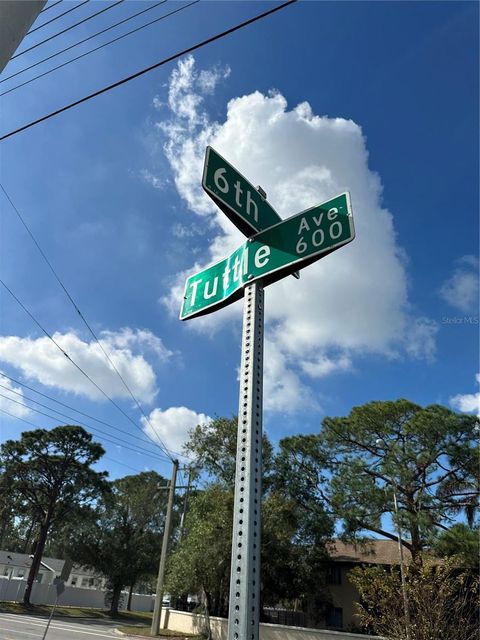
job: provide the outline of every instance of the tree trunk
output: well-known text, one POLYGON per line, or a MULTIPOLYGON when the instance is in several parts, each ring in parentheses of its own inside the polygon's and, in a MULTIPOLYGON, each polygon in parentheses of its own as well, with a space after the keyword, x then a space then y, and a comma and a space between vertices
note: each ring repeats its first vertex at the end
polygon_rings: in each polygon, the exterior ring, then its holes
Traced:
POLYGON ((412 559, 415 561, 421 561, 421 552, 423 547, 421 539, 418 521, 418 511, 417 511, 413 495, 407 494, 406 498, 407 506, 409 512, 410 520, 409 530, 411 542, 411 549, 412 559))
POLYGON ((132 584, 129 589, 129 593, 128 597, 127 608, 128 611, 131 611, 131 605, 133 592, 134 584, 132 584))
POLYGON ((45 518, 45 520, 40 529, 39 537, 36 546, 34 555, 28 576, 26 588, 24 593, 23 602, 25 606, 31 606, 30 599, 34 581, 37 576, 46 542, 51 520, 51 510, 49 509, 45 518))
POLYGON ((23 552, 25 555, 28 551, 28 545, 29 547, 31 537, 35 522, 35 518, 32 518, 27 534, 24 545, 23 552))
POLYGON ((123 585, 114 585, 112 593, 112 597, 110 609, 110 613, 116 615, 114 614, 118 614, 119 603, 121 594, 122 586, 123 585))
POLYGON ((211 598, 209 593, 205 589, 202 585, 203 594, 203 598, 205 613, 205 623, 207 636, 207 640, 211 640, 212 636, 210 621, 211 602, 211 598))
POLYGON ((3 514, 2 515, 2 524, 0 528, 0 548, 3 548, 3 543, 7 528, 10 522, 9 514, 5 513, 3 514))
POLYGON ((216 588, 211 599, 211 606, 212 604, 211 612, 213 616, 220 616, 221 614, 220 607, 221 609, 220 594, 220 589, 216 588))

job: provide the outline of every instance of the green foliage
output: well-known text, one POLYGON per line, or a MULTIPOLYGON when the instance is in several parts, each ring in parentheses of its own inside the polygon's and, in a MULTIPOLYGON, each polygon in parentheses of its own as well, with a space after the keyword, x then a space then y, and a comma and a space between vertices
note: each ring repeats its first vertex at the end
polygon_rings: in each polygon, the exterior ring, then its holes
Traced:
POLYGON ((190 593, 203 593, 211 616, 226 614, 226 603, 228 598, 233 508, 233 493, 219 484, 214 484, 192 498, 186 524, 186 534, 170 558, 167 577, 167 589, 175 598, 190 593))
POLYGON ((78 562, 95 569, 108 578, 108 586, 112 592, 110 603, 111 612, 117 612, 121 590, 126 586, 132 585, 144 575, 155 572, 159 554, 166 510, 167 492, 160 488, 166 485, 166 480, 155 472, 152 471, 122 478, 111 483, 110 491, 96 506, 90 513, 90 518, 83 521, 83 526, 70 533, 71 556, 78 562))
MULTIPOLYGON (((185 446, 185 453, 194 458, 196 468, 208 474, 213 481, 232 487, 234 483, 235 473, 235 463, 237 439, 237 417, 227 418, 219 417, 207 425, 199 425, 191 432, 189 440, 185 446)), ((272 446, 267 437, 263 435, 262 445, 264 480, 268 478, 272 465, 272 446)))
MULTIPOLYGON (((406 591, 410 613, 410 640, 476 640, 478 636, 478 611, 477 606, 479 581, 477 576, 467 571, 459 569, 452 559, 441 564, 430 559, 420 563, 413 563, 406 568, 406 591)), ((349 578, 360 593, 359 615, 366 630, 393 640, 406 640, 406 622, 399 568, 390 569, 378 566, 358 567, 349 573, 349 578)))
POLYGON ((92 442, 92 436, 81 427, 67 425, 48 430, 39 429, 21 434, 21 439, 16 441, 8 440, 0 448, 0 463, 4 469, 3 482, 8 483, 11 492, 10 496, 27 510, 31 517, 42 523, 50 510, 49 525, 53 526, 58 522, 64 520, 71 510, 96 498, 101 490, 105 488, 104 478, 108 474, 95 472, 90 466, 99 460, 105 452, 99 443, 92 442))
MULTIPOLYGON (((207 474, 211 481, 203 492, 193 499, 186 521, 186 535, 171 558, 167 588, 176 595, 203 591, 212 614, 226 613, 230 574, 231 546, 231 534, 233 515, 233 486, 235 471, 237 419, 218 418, 209 425, 196 427, 185 449, 193 456, 198 470, 207 474)), ((277 481, 277 462, 268 438, 264 434, 263 441, 262 568, 262 595, 264 603, 273 605, 301 600, 307 607, 308 595, 318 591, 325 538, 332 533, 332 523, 319 504, 315 512, 308 512, 295 496, 286 495, 277 481)))
POLYGON ((352 538, 366 529, 394 540, 394 535, 382 528, 382 515, 390 513, 406 534, 405 544, 415 557, 424 548, 434 530, 463 510, 472 517, 478 494, 478 451, 474 444, 476 419, 472 416, 457 414, 442 406, 434 405, 423 408, 406 400, 392 402, 374 402, 353 408, 348 417, 325 418, 320 435, 295 436, 281 441, 279 458, 280 482, 310 510, 318 509, 320 505, 327 505, 331 515, 342 522, 345 537, 352 538), (400 512, 398 520, 393 512, 393 493, 395 487, 400 512))
POLYGON ((20 440, 8 440, 0 447, 0 464, 3 470, 3 483, 7 483, 10 488, 13 502, 19 509, 20 514, 28 514, 32 525, 37 525, 38 535, 34 556, 28 578, 24 599, 25 604, 29 604, 31 588, 38 569, 48 535, 52 528, 60 527, 80 505, 84 505, 96 499, 106 487, 105 480, 106 474, 94 471, 90 466, 99 460, 104 451, 100 444, 92 442, 92 436, 79 426, 65 425, 49 430, 40 429, 22 433, 20 440))
POLYGON ((276 491, 272 491, 265 497, 262 507, 262 591, 263 605, 276 606, 280 604, 288 608, 293 608, 294 603, 304 611, 310 613, 313 620, 318 620, 322 612, 322 606, 325 602, 325 594, 322 587, 324 580, 324 565, 326 557, 325 540, 332 533, 331 522, 320 519, 312 521, 310 515, 295 501, 276 491))
POLYGON ((472 528, 465 524, 461 523, 457 523, 447 530, 442 532, 437 535, 433 542, 433 549, 438 557, 454 557, 460 565, 466 566, 478 569, 480 560, 480 539, 478 527, 472 528))

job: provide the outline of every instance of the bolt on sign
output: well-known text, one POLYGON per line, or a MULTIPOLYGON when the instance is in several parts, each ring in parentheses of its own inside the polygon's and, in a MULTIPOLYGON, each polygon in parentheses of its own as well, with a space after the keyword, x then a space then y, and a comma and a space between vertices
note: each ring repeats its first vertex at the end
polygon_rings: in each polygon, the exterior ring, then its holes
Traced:
POLYGON ((247 283, 262 279, 264 285, 270 284, 315 261, 353 240, 355 234, 349 194, 346 192, 322 204, 318 205, 280 222, 263 231, 252 236, 226 258, 189 277, 186 282, 183 302, 179 318, 183 320, 212 312, 243 297, 243 288, 247 283))
POLYGON ((260 558, 261 530, 262 433, 264 294, 263 287, 303 268, 353 240, 355 235, 350 199, 348 191, 283 221, 267 201, 265 192, 256 188, 213 149, 207 147, 202 185, 206 192, 229 218, 248 238, 230 256, 187 278, 180 317, 184 320, 210 313, 246 295, 244 307, 237 444, 228 629, 228 640, 259 640, 261 565, 260 558))

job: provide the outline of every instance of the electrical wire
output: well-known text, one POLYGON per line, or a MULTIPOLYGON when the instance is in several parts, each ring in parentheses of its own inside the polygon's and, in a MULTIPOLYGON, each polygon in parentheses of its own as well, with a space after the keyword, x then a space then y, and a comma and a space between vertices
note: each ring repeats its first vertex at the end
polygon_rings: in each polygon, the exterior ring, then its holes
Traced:
MULTIPOLYGON (((37 404, 45 409, 52 411, 69 420, 76 422, 78 422, 78 418, 72 416, 64 413, 53 407, 44 404, 18 391, 16 391, 5 385, 0 384, 0 388, 21 397, 21 398, 37 404)), ((118 440, 135 447, 145 452, 150 453, 156 457, 166 460, 168 459, 163 456, 161 456, 155 452, 150 451, 141 446, 136 444, 134 445, 116 436, 118 440)), ((135 440, 135 436, 115 426, 109 425, 110 428, 120 432, 135 440)), ((108 436, 112 435, 96 427, 92 427, 88 425, 83 425, 90 429, 96 430, 108 436)), ((1 397, 9 397, 4 395, 1 397)), ((74 408, 73 411, 77 411, 74 408)))
MULTIPOLYGON (((9 76, 0 80, 0 84, 27 71, 84 43, 108 31, 137 17, 142 14, 151 10, 167 2, 167 0, 161 0, 136 13, 85 38, 37 62, 32 64, 9 76)), ((82 55, 86 55, 118 40, 156 22, 165 16, 161 16, 161 17, 137 28, 96 48, 82 55)), ((67 61, 64 65, 76 60, 78 58, 74 58, 73 60, 67 61)), ((42 76, 38 76, 28 81, 30 82, 42 76)), ((61 67, 56 67, 49 71, 50 72, 61 67)))
MULTIPOLYGON (((40 426, 13 414, 5 410, 0 408, 0 412, 7 415, 12 418, 16 419, 37 429, 41 429, 44 428, 40 426)), ((103 454, 102 459, 110 461, 130 469, 138 473, 143 473, 143 471, 139 469, 133 467, 123 462, 117 460, 103 454)), ((97 464, 101 461, 99 461, 94 464, 97 464)))
MULTIPOLYGON (((18 401, 10 397, 0 393, 0 397, 51 419, 58 422, 59 418, 57 417, 18 401)), ((164 459, 155 454, 143 452, 141 448, 131 446, 129 442, 118 446, 121 446, 132 451, 132 452, 151 457, 152 459, 164 461, 164 459)), ((106 435, 99 429, 88 426, 81 422, 74 420, 77 425, 92 431, 97 431, 102 434, 102 438, 107 441, 116 445, 118 445, 118 441, 126 442, 119 438, 115 440, 111 439, 108 434, 106 435)), ((55 409, 50 409, 60 415, 62 414, 56 411, 55 409)))
POLYGON ((2 141, 55 116, 92 99, 145 74, 176 59, 194 51, 206 45, 216 41, 264 18, 299 1, 297 0, 287 0, 287 1, 230 28, 160 61, 154 64, 86 96, 31 122, 16 129, 0 137, 0 141, 2 141))
MULTIPOLYGON (((11 57, 11 60, 15 59, 36 48, 67 32, 84 23, 103 13, 112 9, 118 5, 124 2, 124 0, 118 0, 110 5, 72 25, 71 25, 47 38, 44 40, 39 42, 11 57)), ((90 0, 84 0, 83 5, 90 0)))
MULTIPOLYGON (((2 279, 0 279, 0 284, 7 290, 17 303, 42 331, 53 343, 82 375, 88 379, 102 395, 126 417, 137 429, 143 433, 142 429, 100 386, 75 362, 49 333, 40 323, 18 298, 2 279)), ((156 436, 161 445, 160 447, 173 463, 173 458, 168 449, 163 443, 155 431, 156 436)))
MULTIPOLYGON (((105 455, 101 457, 103 460, 107 460, 114 463, 126 468, 127 468, 139 474, 144 472, 144 470, 141 470, 125 463, 112 458, 108 456, 105 455)), ((100 460, 98 462, 94 464, 99 464, 100 460)))
MULTIPOLYGON (((12 92, 24 86, 53 72, 87 56, 134 33, 175 14, 194 5, 201 1, 199 0, 193 0, 193 1, 157 18, 107 42, 77 56, 46 71, 1 93, 0 92, 0 97, 12 92)), ((0 80, 1 83, 7 80, 7 78, 3 80, 0 80)), ((162 4, 168 0, 162 0, 164 1, 158 4, 162 4)), ((18 74, 12 74, 13 75, 8 77, 10 78, 18 74)))
POLYGON ((23 218, 18 209, 1 183, 0 187, 28 233, 43 258, 60 286, 76 311, 82 321, 100 348, 105 357, 115 372, 130 396, 143 416, 162 448, 167 451, 167 447, 159 436, 145 411, 114 363, 76 303, 58 275, 23 218))
POLYGON ((42 28, 64 16, 74 11, 82 6, 88 2, 89 2, 89 0, 85 0, 85 1, 73 7, 51 19, 34 28, 27 32, 26 37, 30 35, 36 31, 42 28))
MULTIPOLYGON (((0 385, 1 387, 9 392, 21 397, 59 415, 60 416, 70 421, 70 424, 76 424, 92 431, 95 431, 108 438, 116 438, 116 440, 109 440, 117 445, 120 441, 132 449, 132 451, 148 455, 153 458, 165 461, 169 461, 165 458, 138 445, 135 445, 123 439, 108 433, 96 427, 93 427, 80 421, 76 418, 59 411, 53 407, 50 407, 39 402, 31 398, 2 385, 0 385)), ((59 418, 43 412, 22 402, 16 400, 7 395, 0 393, 0 397, 8 400, 14 403, 51 418, 58 422, 59 418)))
POLYGON ((57 1, 50 4, 39 12, 39 15, 48 10, 61 3, 64 0, 57 0, 57 1))
MULTIPOLYGON (((82 411, 49 395, 39 391, 28 385, 6 374, 2 371, 0 371, 0 378, 6 378, 15 384, 19 385, 45 398, 58 404, 100 424, 119 431, 129 436, 132 434, 117 426, 82 411)), ((153 446, 157 446, 143 432, 143 437, 142 442, 153 446)))

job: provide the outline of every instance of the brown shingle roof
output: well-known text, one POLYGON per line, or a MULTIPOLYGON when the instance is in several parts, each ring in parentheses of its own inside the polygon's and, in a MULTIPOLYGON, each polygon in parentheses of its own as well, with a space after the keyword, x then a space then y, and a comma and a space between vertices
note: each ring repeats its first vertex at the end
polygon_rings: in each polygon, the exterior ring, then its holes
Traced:
MULTIPOLYGON (((377 564, 386 565, 394 565, 399 564, 399 555, 398 542, 389 540, 368 539, 356 544, 345 543, 337 539, 327 545, 327 549, 331 559, 337 562, 377 564)), ((411 562, 411 554, 409 550, 403 547, 404 562, 411 562)))

